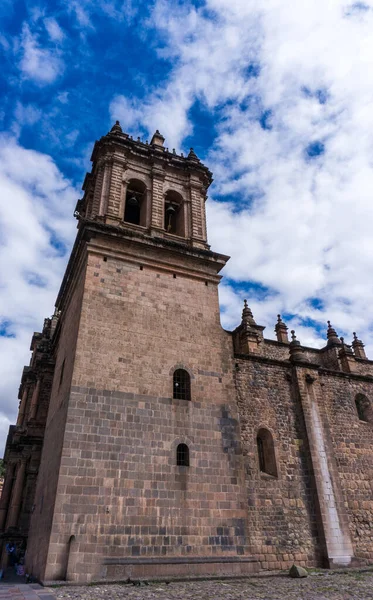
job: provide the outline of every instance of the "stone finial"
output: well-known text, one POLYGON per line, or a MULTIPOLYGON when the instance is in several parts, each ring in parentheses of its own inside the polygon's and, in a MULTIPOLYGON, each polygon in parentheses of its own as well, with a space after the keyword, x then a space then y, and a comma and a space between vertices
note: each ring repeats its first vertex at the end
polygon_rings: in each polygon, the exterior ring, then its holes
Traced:
POLYGON ((356 357, 362 359, 367 359, 365 351, 363 342, 357 337, 356 332, 353 332, 354 340, 353 338, 352 344, 353 350, 356 357))
POLYGON ((248 307, 247 300, 244 300, 244 307, 242 313, 242 319, 241 323, 236 330, 234 334, 238 336, 235 340, 236 347, 238 352, 243 354, 254 353, 258 353, 260 344, 263 342, 263 331, 266 327, 259 325, 257 325, 254 319, 251 309, 248 307))
POLYGON ((113 126, 110 131, 110 133, 123 133, 122 129, 120 125, 120 122, 117 120, 113 126))
POLYGON ((328 325, 327 334, 327 344, 328 346, 337 345, 341 345, 341 341, 339 339, 335 329, 332 326, 330 321, 327 321, 328 325))
POLYGON ((55 331, 60 318, 61 312, 56 308, 55 307, 54 313, 51 320, 51 338, 52 338, 55 331))
POLYGON ((289 345, 290 355, 290 361, 295 362, 308 362, 307 358, 305 357, 304 350, 301 346, 300 342, 296 339, 295 330, 291 330, 291 341, 289 345))
POLYGON ((154 133, 150 142, 150 144, 158 147, 164 149, 163 147, 165 139, 163 135, 161 134, 160 133, 158 129, 157 129, 155 133, 154 133))
POLYGON ((51 324, 51 320, 50 318, 46 318, 44 319, 43 330, 43 336, 47 338, 51 337, 50 336, 51 324))
POLYGON ((192 149, 191 147, 187 158, 192 161, 197 162, 198 162, 199 164, 200 160, 194 151, 193 147, 192 149))
POLYGON ((277 316, 277 322, 275 326, 275 332, 277 337, 277 341, 283 343, 289 343, 288 336, 288 328, 284 322, 282 321, 281 316, 279 313, 277 316))
POLYGON ((338 356, 340 360, 342 369, 345 372, 354 372, 356 369, 355 357, 354 356, 351 347, 346 344, 345 343, 344 337, 341 337, 340 340, 341 347, 338 353, 338 356))
POLYGON ((256 323, 254 319, 253 314, 251 310, 248 306, 247 304, 247 300, 245 298, 244 303, 244 307, 242 313, 242 322, 243 324, 252 325, 256 325, 256 323))

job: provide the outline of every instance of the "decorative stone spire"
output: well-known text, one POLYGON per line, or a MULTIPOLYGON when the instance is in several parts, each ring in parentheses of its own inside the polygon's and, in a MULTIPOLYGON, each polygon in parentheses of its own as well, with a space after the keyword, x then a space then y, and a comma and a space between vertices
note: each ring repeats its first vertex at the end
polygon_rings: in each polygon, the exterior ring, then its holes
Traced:
POLYGON ((344 337, 341 337, 340 340, 341 348, 338 353, 338 356, 341 362, 341 367, 344 372, 354 372, 356 369, 355 357, 354 356, 351 347, 345 344, 344 337))
POLYGON ((244 300, 244 307, 242 313, 242 319, 241 323, 234 332, 234 341, 236 352, 244 354, 253 353, 258 353, 260 344, 263 340, 263 331, 265 327, 256 324, 251 310, 247 304, 247 300, 244 300))
POLYGON ((365 351, 363 342, 357 337, 356 332, 353 332, 354 340, 353 338, 352 344, 353 350, 356 357, 362 359, 367 359, 365 351))
POLYGON ((295 330, 291 330, 291 335, 292 339, 289 345, 290 355, 290 361, 293 362, 308 362, 308 360, 305 356, 304 354, 304 350, 301 345, 299 341, 296 339, 295 330))
POLYGON ((284 322, 282 321, 281 316, 279 313, 277 316, 277 322, 275 326, 275 332, 277 337, 277 341, 283 343, 289 343, 288 336, 288 328, 284 322))
POLYGON ((120 125, 120 122, 117 120, 113 126, 110 131, 110 133, 123 133, 122 129, 120 125))
POLYGON ((339 339, 335 329, 332 326, 330 321, 327 321, 328 325, 327 334, 327 346, 340 345, 341 345, 341 341, 339 339))
POLYGON ((164 149, 163 147, 165 139, 162 134, 161 135, 159 131, 158 128, 154 134, 153 135, 150 144, 158 147, 164 149))
POLYGON ((60 318, 60 311, 56 308, 55 307, 54 313, 51 320, 51 339, 53 336, 60 318))
POLYGON ((190 148, 190 151, 187 158, 195 162, 200 162, 200 160, 196 154, 195 153, 193 148, 190 148))
POLYGON ((251 310, 248 306, 247 304, 247 300, 245 298, 244 303, 244 307, 242 313, 242 324, 245 324, 249 326, 256 325, 256 323, 254 319, 253 314, 251 310))

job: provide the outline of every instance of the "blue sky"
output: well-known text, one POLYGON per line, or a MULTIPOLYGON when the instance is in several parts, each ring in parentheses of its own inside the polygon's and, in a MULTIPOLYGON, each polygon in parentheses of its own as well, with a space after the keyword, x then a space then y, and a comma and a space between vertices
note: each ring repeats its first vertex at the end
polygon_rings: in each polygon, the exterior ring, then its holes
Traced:
POLYGON ((72 0, 49 2, 6 0, 0 6, 0 48, 2 55, 0 78, 0 253, 2 268, 0 279, 0 412, 0 439, 17 414, 17 391, 23 365, 29 363, 29 343, 33 330, 40 330, 44 317, 52 314, 55 299, 76 230, 72 215, 89 162, 94 140, 106 133, 117 118, 128 133, 148 140, 156 128, 166 137, 166 146, 186 153, 192 147, 215 174, 208 201, 208 229, 211 248, 231 256, 220 291, 222 322, 228 329, 238 325, 244 296, 248 298, 257 322, 267 326, 266 335, 272 338, 277 313, 282 312, 302 343, 321 347, 325 341, 326 320, 330 319, 340 335, 350 340, 355 329, 373 356, 372 286, 373 242, 371 233, 373 218, 373 72, 373 3, 309 0, 296 4, 281 0, 200 0, 196 1, 72 0))

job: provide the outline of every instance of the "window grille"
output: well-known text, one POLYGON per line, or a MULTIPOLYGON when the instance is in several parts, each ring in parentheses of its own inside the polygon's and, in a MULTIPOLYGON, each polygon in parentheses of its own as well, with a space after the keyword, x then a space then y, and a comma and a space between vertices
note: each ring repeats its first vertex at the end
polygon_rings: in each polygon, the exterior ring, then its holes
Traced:
POLYGON ((174 372, 173 379, 173 399, 191 400, 190 383, 190 378, 189 374, 186 370, 182 369, 178 369, 174 372))
POLYGON ((179 444, 177 447, 177 466, 189 466, 189 449, 187 445, 185 444, 179 444))

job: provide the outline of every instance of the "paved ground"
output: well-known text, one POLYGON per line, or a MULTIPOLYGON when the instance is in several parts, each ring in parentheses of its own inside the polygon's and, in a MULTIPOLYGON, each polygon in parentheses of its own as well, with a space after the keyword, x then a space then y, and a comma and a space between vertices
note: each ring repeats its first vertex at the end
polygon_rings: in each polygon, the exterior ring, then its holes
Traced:
POLYGON ((152 583, 147 586, 119 585, 106 585, 82 587, 64 587, 53 590, 58 600, 119 600, 123 598, 130 600, 300 600, 373 600, 373 572, 352 572, 348 574, 339 574, 333 573, 313 574, 303 579, 292 579, 286 576, 255 577, 243 580, 210 581, 174 583, 167 585, 163 583, 152 583))
POLYGON ((30 585, 22 584, 8 584, 4 582, 0 586, 0 600, 56 600, 52 590, 45 588, 36 584, 30 585))
POLYGON ((123 599, 134 600, 348 600, 352 599, 361 600, 373 600, 373 571, 367 572, 351 571, 347 574, 339 574, 331 572, 314 573, 304 579, 292 579, 286 576, 272 576, 254 577, 242 580, 207 581, 174 583, 151 583, 147 585, 135 586, 131 584, 123 585, 93 585, 84 587, 76 586, 65 586, 58 588, 42 588, 36 584, 30 585, 0 583, 0 600, 119 600, 123 599))

